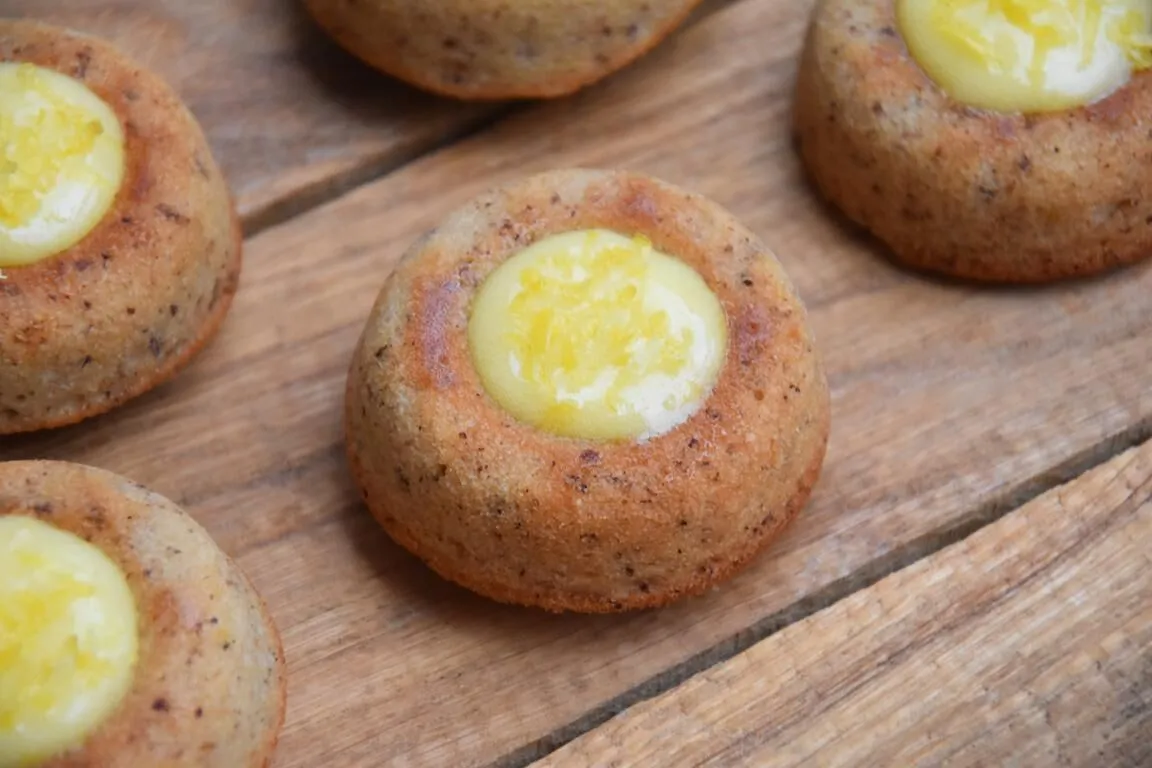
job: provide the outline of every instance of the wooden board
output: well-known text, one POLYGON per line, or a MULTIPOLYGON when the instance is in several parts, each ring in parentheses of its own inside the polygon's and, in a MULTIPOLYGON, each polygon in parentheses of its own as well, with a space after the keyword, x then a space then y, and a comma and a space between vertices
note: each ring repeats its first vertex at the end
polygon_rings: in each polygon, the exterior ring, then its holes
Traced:
POLYGON ((789 628, 667 694, 636 707, 538 763, 538 768, 633 766, 914 766, 1071 766, 1120 768, 1152 765, 1152 576, 1147 545, 1152 539, 1152 445, 1131 450, 958 543, 789 628))
POLYGON ((489 119, 500 108, 471 106, 428 96, 366 68, 332 44, 305 15, 298 0, 6 0, 0 4, 0 16, 39 19, 105 37, 166 78, 179 91, 201 123, 233 187, 249 232, 259 229, 393 167, 489 119))
POLYGON ((91 462, 129 475, 184 503, 251 574, 284 629, 291 672, 291 699, 279 766, 467 765, 525 761, 641 697, 672 683, 954 538, 1147 432, 1152 419, 1151 267, 1042 291, 981 290, 932 282, 892 268, 870 244, 847 230, 806 190, 786 129, 796 57, 809 6, 775 0, 745 0, 714 15, 611 82, 570 100, 533 108, 251 240, 241 293, 221 336, 193 368, 168 387, 89 425, 6 443, 0 458, 42 455, 91 462), (341 445, 342 386, 351 351, 376 291, 404 248, 451 207, 498 181, 558 165, 631 166, 714 196, 774 245, 809 305, 834 392, 835 420, 827 468, 812 504, 788 535, 746 574, 715 594, 657 613, 611 618, 552 617, 494 605, 445 584, 392 545, 368 518, 349 482, 341 445))

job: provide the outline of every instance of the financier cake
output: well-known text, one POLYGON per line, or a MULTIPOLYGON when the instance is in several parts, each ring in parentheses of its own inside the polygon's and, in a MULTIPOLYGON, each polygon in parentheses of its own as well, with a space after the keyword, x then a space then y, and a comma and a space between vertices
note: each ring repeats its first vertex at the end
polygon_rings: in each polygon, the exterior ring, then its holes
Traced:
POLYGON ((527 178, 486 193, 455 212, 411 247, 382 289, 354 354, 347 385, 346 424, 350 466, 369 509, 391 536, 443 576, 492 599, 558 611, 609 612, 658 606, 706 590, 730 577, 773 540, 805 504, 822 468, 830 422, 829 391, 801 300, 770 250, 721 207, 652 177, 621 171, 563 170, 527 178))
POLYGON ((895 259, 915 268, 976 280, 1031 283, 1095 274, 1146 258, 1152 251, 1152 171, 1148 119, 1152 111, 1152 7, 1146 0, 820 0, 816 6, 799 69, 795 108, 795 130, 804 164, 827 199, 886 243, 895 259))
POLYGON ((0 19, 0 435, 61 426, 104 412, 150 389, 175 374, 214 333, 230 305, 237 284, 241 255, 240 229, 224 179, 195 120, 169 87, 103 41, 38 23, 0 19))
POLYGON ((567 95, 601 79, 639 58, 678 27, 700 0, 527 0, 511 3, 500 0, 433 0, 427 3, 404 0, 305 0, 305 7, 334 40, 369 65, 426 90, 465 100, 552 98, 567 95))
POLYGON ((279 636, 258 595, 234 563, 219 550, 205 530, 171 502, 117 475, 82 465, 60 462, 0 462, 0 701, 0 768, 141 768, 145 766, 254 768, 267 765, 277 740, 285 705, 285 672, 279 636))

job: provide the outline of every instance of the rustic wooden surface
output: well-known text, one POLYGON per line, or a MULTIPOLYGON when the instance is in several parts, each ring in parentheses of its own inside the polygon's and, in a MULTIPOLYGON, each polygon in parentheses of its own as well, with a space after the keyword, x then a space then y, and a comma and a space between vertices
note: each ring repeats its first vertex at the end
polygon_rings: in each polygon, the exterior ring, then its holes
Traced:
POLYGON ((1152 443, 1147 443, 1044 495, 966 539, 791 627, 660 697, 636 707, 536 764, 539 768, 661 766, 909 766, 913 765, 1134 767, 1152 765, 1152 589, 1147 542, 1152 541, 1152 443))
POLYGON ((665 45, 634 68, 576 98, 531 108, 249 240, 240 296, 220 338, 174 383, 89 425, 4 442, 0 459, 45 456, 89 462, 126 474, 183 503, 241 563, 268 600, 285 636, 291 677, 289 715, 278 759, 279 766, 453 765, 522 764, 632 703, 977 528, 1020 502, 1148 435, 1152 419, 1151 267, 1134 269, 1103 279, 1032 291, 984 290, 932 281, 896 269, 813 198, 802 179, 787 132, 792 79, 809 3, 739 0, 665 45), (647 171, 707 194, 727 206, 775 247, 808 304, 834 392, 834 426, 826 471, 811 505, 785 538, 738 580, 711 595, 659 612, 612 618, 555 617, 493 605, 444 583, 391 544, 366 515, 349 481, 341 446, 342 387, 349 356, 375 293, 404 248, 449 209, 497 181, 564 165, 620 166, 647 171))
POLYGON ((0 3, 0 16, 44 20, 110 39, 146 66, 160 73, 179 91, 201 123, 236 193, 238 206, 250 230, 257 229, 396 165, 478 124, 500 111, 498 106, 476 107, 427 96, 358 64, 320 34, 294 0, 5 0, 0 3))

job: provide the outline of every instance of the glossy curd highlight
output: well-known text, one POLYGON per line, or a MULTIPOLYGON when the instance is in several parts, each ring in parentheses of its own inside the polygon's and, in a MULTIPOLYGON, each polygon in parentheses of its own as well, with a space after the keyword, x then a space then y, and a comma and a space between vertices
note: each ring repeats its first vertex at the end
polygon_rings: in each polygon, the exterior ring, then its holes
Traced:
POLYGON ((469 342, 473 361, 487 391, 501 406, 522 421, 555 435, 596 440, 643 439, 667 432, 690 417, 709 395, 719 374, 727 349, 727 322, 720 302, 698 273, 682 261, 655 250, 648 241, 605 230, 586 230, 551 236, 518 253, 494 271, 477 293, 469 324, 469 342))
POLYGON ((32 517, 0 516, 0 768, 25 768, 82 743, 115 709, 131 686, 138 649, 136 604, 123 572, 100 549, 76 536, 32 517))
POLYGON ((1007 113, 1041 113, 1076 108, 1103 99, 1125 85, 1136 71, 1152 66, 1152 8, 1147 0, 896 0, 900 29, 911 53, 928 75, 950 96, 971 106, 1007 113))
POLYGON ((79 81, 60 73, 25 63, 0 63, 0 268, 27 265, 61 253, 82 240, 106 215, 122 185, 125 163, 124 138, 120 122, 110 106, 79 81))

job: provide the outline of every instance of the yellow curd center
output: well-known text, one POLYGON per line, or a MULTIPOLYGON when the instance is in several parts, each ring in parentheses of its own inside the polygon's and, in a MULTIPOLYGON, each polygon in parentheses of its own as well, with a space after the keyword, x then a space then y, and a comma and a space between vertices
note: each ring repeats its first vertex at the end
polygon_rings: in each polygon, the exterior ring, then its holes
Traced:
POLYGON ((0 768, 24 768, 80 744, 114 710, 130 687, 138 649, 136 605, 124 574, 101 550, 78 537, 31 517, 0 516, 0 768))
POLYGON ((898 0, 897 11, 901 30, 911 52, 926 73, 956 100, 981 108, 1010 113, 1034 113, 1063 110, 1086 105, 1110 95, 1129 81, 1134 71, 1152 66, 1152 5, 1146 0, 898 0))
POLYGON ((0 268, 27 265, 67 250, 86 236, 106 214, 120 189, 124 173, 124 138, 119 120, 109 106, 79 81, 56 72, 25 63, 0 63, 0 268))
POLYGON ((492 273, 476 295, 469 326, 469 340, 473 360, 487 391, 500 405, 522 421, 560 436, 602 440, 647 438, 670 430, 693 414, 709 394, 720 371, 727 347, 727 327, 723 307, 698 273, 682 261, 655 250, 649 242, 604 230, 587 230, 551 236, 517 254, 492 273))

